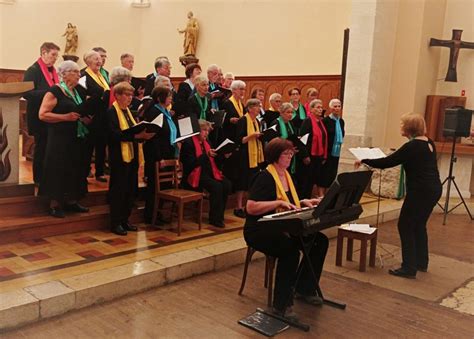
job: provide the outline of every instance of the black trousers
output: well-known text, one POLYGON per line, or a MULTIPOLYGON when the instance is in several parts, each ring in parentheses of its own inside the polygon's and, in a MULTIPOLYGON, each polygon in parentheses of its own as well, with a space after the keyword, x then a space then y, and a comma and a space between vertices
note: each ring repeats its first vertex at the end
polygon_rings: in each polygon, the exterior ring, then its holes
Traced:
POLYGON ((411 274, 416 274, 417 268, 427 268, 429 259, 428 250, 428 238, 426 226, 427 221, 436 203, 441 196, 442 188, 429 191, 408 191, 400 212, 398 224, 398 229, 401 241, 402 253, 402 268, 411 274))
POLYGON ((226 206, 228 196, 231 190, 231 183, 228 179, 224 177, 222 181, 215 180, 212 176, 201 175, 199 186, 209 192, 209 222, 214 223, 219 223, 224 221, 224 214, 226 206))
POLYGON ((45 154, 46 154, 47 136, 47 132, 46 130, 39 133, 35 133, 34 136, 35 145, 34 145, 33 168, 33 175, 34 183, 40 184, 43 171, 45 154))
POLYGON ((297 192, 300 199, 307 199, 311 198, 313 187, 313 179, 312 168, 311 163, 307 165, 303 163, 302 159, 298 159, 296 163, 296 171, 295 175, 296 187, 297 192))
MULTIPOLYGON (((278 309, 282 309, 293 304, 291 289, 295 282, 298 265, 299 266, 301 245, 299 239, 288 236, 282 233, 270 233, 259 230, 249 232, 245 232, 244 235, 246 241, 249 246, 268 255, 278 258, 276 272, 274 291, 274 299, 273 306, 278 309)), ((316 237, 313 247, 310 252, 310 260, 316 275, 316 282, 306 264, 303 269, 296 286, 296 292, 303 295, 315 295, 315 289, 321 275, 329 243, 328 238, 323 234, 319 232, 312 237, 316 237)), ((309 241, 310 236, 304 240, 309 241)))
POLYGON ((122 223, 127 222, 132 211, 133 205, 138 189, 138 162, 135 158, 131 163, 117 162, 111 162, 111 170, 109 188, 109 196, 111 226, 113 227, 122 223))

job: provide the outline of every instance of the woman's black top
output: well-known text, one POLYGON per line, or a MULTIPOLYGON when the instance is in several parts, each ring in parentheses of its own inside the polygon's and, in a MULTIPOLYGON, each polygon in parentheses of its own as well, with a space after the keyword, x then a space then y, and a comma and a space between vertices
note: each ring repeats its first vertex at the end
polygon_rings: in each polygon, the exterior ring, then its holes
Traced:
MULTIPOLYGON (((276 184, 274 179, 272 175, 266 170, 265 170, 258 173, 255 178, 249 189, 248 194, 248 200, 259 201, 273 201, 277 200, 276 188, 276 184)), ((246 220, 244 226, 244 233, 254 232, 258 229, 257 220, 266 215, 272 214, 277 211, 273 210, 261 215, 253 215, 247 214, 246 220)), ((291 203, 293 203, 291 194, 287 191, 287 195, 291 203)))
MULTIPOLYGON (((117 114, 116 108, 113 105, 107 112, 108 139, 109 151, 109 160, 111 164, 119 164, 123 163, 122 153, 121 142, 133 142, 134 153, 134 157, 133 162, 137 161, 138 157, 138 143, 135 138, 134 135, 125 133, 122 132, 117 114)), ((129 127, 134 126, 133 122, 129 119, 128 115, 125 110, 124 115, 127 121, 129 127)))
POLYGON ((188 101, 190 98, 193 92, 193 90, 190 85, 186 82, 181 82, 178 87, 178 90, 173 104, 173 108, 172 108, 178 116, 189 116, 189 110, 188 101))
MULTIPOLYGON (((155 136, 145 142, 143 148, 145 160, 147 162, 154 162, 159 161, 163 159, 174 159, 176 150, 174 146, 170 142, 170 133, 171 133, 168 121, 165 116, 163 118, 163 125, 161 129, 155 134, 155 136)), ((163 114, 156 106, 152 103, 144 113, 144 121, 151 121, 155 119, 158 115, 163 114)))
MULTIPOLYGON (((327 133, 327 138, 328 156, 331 156, 331 154, 334 142, 336 131, 336 122, 328 116, 327 116, 322 119, 322 121, 325 126, 327 133)), ((340 117, 340 122, 343 138, 345 135, 345 124, 344 120, 340 117)))
POLYGON ((361 161, 371 167, 380 168, 390 168, 402 164, 406 174, 407 192, 415 190, 439 190, 441 186, 437 164, 435 145, 431 139, 427 141, 416 139, 412 139, 393 153, 384 158, 374 159, 371 160, 367 159, 361 161), (433 146, 431 152, 429 145, 433 146))

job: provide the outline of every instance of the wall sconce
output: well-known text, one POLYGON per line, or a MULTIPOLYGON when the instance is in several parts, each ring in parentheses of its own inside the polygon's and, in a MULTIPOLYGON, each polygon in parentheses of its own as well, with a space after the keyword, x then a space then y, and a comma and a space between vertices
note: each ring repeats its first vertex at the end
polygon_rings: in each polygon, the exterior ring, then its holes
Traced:
POLYGON ((151 4, 150 0, 132 0, 132 4, 131 2, 132 7, 139 8, 146 8, 151 6, 151 4))

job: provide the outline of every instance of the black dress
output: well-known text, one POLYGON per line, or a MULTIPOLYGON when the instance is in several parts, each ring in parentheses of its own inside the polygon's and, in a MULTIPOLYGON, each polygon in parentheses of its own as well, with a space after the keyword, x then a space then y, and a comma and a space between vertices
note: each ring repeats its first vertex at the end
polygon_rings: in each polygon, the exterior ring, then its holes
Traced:
POLYGON ((193 93, 194 91, 189 84, 185 81, 186 82, 181 82, 178 87, 178 89, 172 109, 175 111, 176 115, 180 117, 184 117, 189 116, 189 112, 190 110, 188 105, 188 101, 193 93))
MULTIPOLYGON (((48 137, 44 165, 44 170, 39 190, 39 195, 44 196, 61 203, 78 200, 84 196, 87 192, 87 168, 86 145, 85 140, 77 137, 77 121, 75 122, 68 122, 48 123, 48 137)), ((57 104, 52 110, 53 113, 60 114, 66 114, 72 112, 80 112, 81 108, 75 104, 73 100, 64 94, 60 87, 56 86, 52 86, 48 92, 52 93, 57 100, 57 104)), ((85 100, 85 94, 77 88, 82 99, 85 100)))
MULTIPOLYGON (((244 238, 249 246, 268 255, 278 258, 275 281, 274 296, 274 307, 281 310, 287 306, 291 306, 293 302, 291 292, 299 262, 300 254, 300 243, 297 239, 282 233, 269 231, 269 227, 261 227, 257 224, 257 220, 265 215, 249 215, 248 212, 244 228, 244 238)), ((310 259, 318 281, 314 280, 312 275, 305 265, 297 284, 296 288, 296 292, 303 295, 315 295, 315 290, 316 284, 319 280, 321 274, 329 243, 328 238, 323 234, 319 232, 315 235, 314 247, 310 251, 310 259)), ((258 174, 250 188, 248 199, 255 201, 273 201, 277 199, 275 182, 271 174, 266 169, 258 174)), ((291 194, 287 191, 287 195, 291 200, 291 194)), ((270 214, 275 213, 275 211, 271 211, 265 214, 270 214)))
MULTIPOLYGON (((320 184, 321 187, 328 188, 333 182, 337 176, 339 160, 339 156, 335 157, 331 155, 335 137, 336 130, 336 125, 335 121, 328 116, 322 119, 327 132, 327 148, 328 146, 327 152, 328 156, 326 161, 322 168, 322 176, 320 184)), ((340 117, 340 122, 343 138, 345 134, 345 125, 344 120, 340 117)))
MULTIPOLYGON (((163 127, 156 133, 154 137, 144 143, 143 149, 145 160, 145 175, 147 178, 147 189, 145 211, 145 217, 146 221, 151 220, 154 202, 155 184, 155 163, 164 159, 175 159, 177 156, 176 146, 171 144, 170 139, 171 130, 167 119, 164 116, 163 121, 163 127)), ((144 121, 151 121, 163 113, 152 103, 144 113, 144 121)))
MULTIPOLYGON (((239 147, 236 149, 234 151, 230 157, 224 160, 223 165, 223 172, 225 176, 233 183, 233 190, 237 189, 235 184, 240 176, 240 146, 241 141, 237 137, 237 124, 231 123, 230 120, 232 118, 241 118, 231 101, 227 100, 222 104, 221 108, 226 111, 226 115, 224 121, 222 129, 219 132, 219 137, 215 144, 218 145, 227 138, 231 140, 236 143, 239 147)), ((245 107, 244 109, 244 115, 245 113, 245 107)))
MULTIPOLYGON (((305 134, 309 134, 306 148, 305 155, 310 157, 311 161, 309 166, 300 168, 298 168, 298 194, 303 198, 311 198, 312 190, 314 185, 321 186, 323 173, 323 163, 325 159, 324 155, 316 156, 311 155, 311 151, 313 139, 313 130, 311 118, 306 118, 303 122, 300 129, 300 136, 304 136, 305 134)), ((323 131, 324 127, 322 120, 318 120, 317 125, 321 131, 322 137, 322 144, 327 154, 327 134, 323 131)))
POLYGON ((436 152, 435 146, 432 140, 425 141, 417 139, 413 139, 405 144, 399 149, 385 158, 375 159, 370 160, 366 159, 361 161, 371 167, 382 168, 387 168, 396 166, 402 164, 406 174, 406 181, 407 193, 400 214, 398 225, 402 248, 402 268, 410 274, 416 274, 417 269, 421 269, 426 270, 428 266, 428 240, 426 226, 427 221, 436 203, 441 196, 442 188, 437 167, 436 152))
POLYGON ((33 178, 35 183, 40 183, 44 164, 44 159, 47 140, 47 124, 43 122, 39 119, 39 110, 44 96, 50 87, 42 72, 38 62, 36 62, 26 70, 23 81, 33 81, 34 85, 34 89, 24 94, 24 97, 27 101, 26 116, 27 120, 28 134, 34 136, 35 141, 33 163, 33 178))
MULTIPOLYGON (((119 122, 116 109, 113 105, 107 112, 109 156, 110 170, 110 178, 108 199, 109 197, 111 226, 113 228, 127 222, 132 211, 134 200, 136 196, 138 188, 138 179, 139 155, 138 144, 133 135, 122 133, 119 122), (127 163, 123 161, 121 146, 122 141, 133 142, 133 152, 134 156, 131 162, 127 163)), ((129 121, 127 113, 124 111, 129 127, 133 126, 133 122, 129 121)))

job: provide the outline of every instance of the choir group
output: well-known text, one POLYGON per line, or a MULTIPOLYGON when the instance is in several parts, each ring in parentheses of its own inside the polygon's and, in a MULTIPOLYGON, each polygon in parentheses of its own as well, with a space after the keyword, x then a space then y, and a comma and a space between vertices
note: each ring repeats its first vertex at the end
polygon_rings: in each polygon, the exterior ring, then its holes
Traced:
POLYGON ((152 221, 155 190, 155 164, 162 160, 179 159, 182 165, 182 186, 189 189, 207 190, 210 200, 209 223, 217 227, 224 227, 224 213, 228 195, 232 192, 237 195, 233 213, 238 217, 245 218, 244 197, 257 174, 268 166, 263 149, 274 137, 291 140, 295 153, 288 168, 300 199, 311 198, 314 186, 321 197, 336 177, 340 153, 345 131, 341 111, 341 101, 332 99, 326 112, 315 88, 309 88, 307 95, 308 101, 302 104, 300 88, 289 90, 290 102, 282 102, 282 93, 269 94, 269 110, 263 110, 263 89, 255 89, 249 98, 244 97, 246 84, 229 73, 224 75, 218 65, 209 65, 206 76, 198 64, 187 64, 185 71, 186 79, 175 89, 170 81, 171 63, 167 57, 161 56, 154 61, 154 71, 143 80, 132 76, 134 56, 125 52, 121 57, 121 66, 115 67, 109 72, 104 68, 107 57, 106 49, 95 47, 84 55, 85 68, 81 70, 73 61, 63 61, 56 71, 54 67, 60 48, 53 43, 44 43, 40 49, 40 58, 26 71, 24 81, 34 81, 35 89, 26 94, 29 133, 35 137, 33 170, 35 183, 39 186, 39 194, 51 200, 49 213, 55 217, 65 217, 64 211, 81 212, 89 211, 78 202, 87 193, 87 177, 107 183, 106 173, 110 170, 109 197, 112 231, 122 236, 136 229, 128 220, 137 191, 139 166, 143 163, 147 187, 145 213, 146 222, 152 221), (180 134, 178 121, 184 117, 198 122, 200 133, 176 142, 180 134), (131 127, 142 121, 152 122, 162 114, 161 128, 151 131, 147 129, 135 129, 135 133, 129 133, 131 127), (215 151, 222 142, 234 144, 232 148, 224 147, 225 152, 215 151), (92 159, 95 165, 93 176, 91 164, 92 159))

